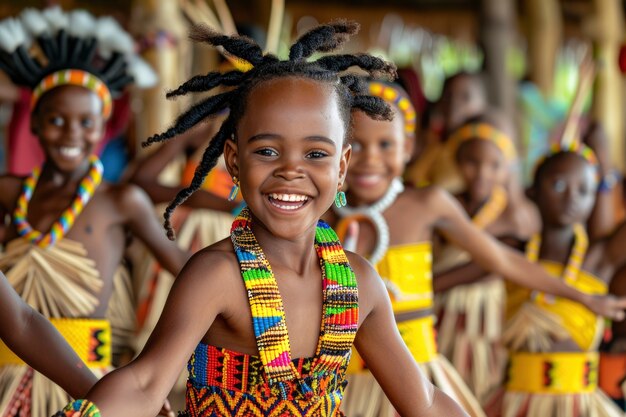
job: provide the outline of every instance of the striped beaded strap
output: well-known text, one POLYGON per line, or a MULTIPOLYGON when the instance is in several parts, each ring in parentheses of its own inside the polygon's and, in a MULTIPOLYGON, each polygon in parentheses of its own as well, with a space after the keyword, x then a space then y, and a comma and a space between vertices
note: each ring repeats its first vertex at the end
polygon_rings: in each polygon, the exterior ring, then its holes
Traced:
MULTIPOLYGON (((234 222, 231 231, 231 237, 249 298, 256 341, 262 363, 270 384, 302 378, 292 361, 284 308, 278 287, 270 265, 252 231, 249 208, 244 208, 234 222)), ((355 276, 349 265, 348 260, 334 231, 326 224, 320 221, 316 230, 315 247, 319 257, 322 270, 323 288, 323 317, 321 325, 321 336, 317 349, 313 367, 314 373, 337 368, 348 360, 358 324, 358 296, 355 276)))
POLYGON ((88 173, 81 181, 78 187, 76 196, 70 205, 61 215, 59 219, 51 227, 49 232, 45 235, 31 226, 27 219, 28 213, 28 205, 31 199, 39 178, 41 170, 39 167, 35 168, 29 177, 26 178, 23 184, 23 190, 17 201, 16 207, 13 214, 14 221, 18 234, 29 241, 43 248, 51 246, 66 235, 73 225, 76 219, 80 214, 95 192, 102 179, 103 166, 97 156, 93 155, 89 158, 90 168, 88 173))
POLYGON ((96 405, 88 400, 84 399, 79 399, 81 400, 76 400, 68 404, 63 410, 56 413, 53 417, 101 417, 101 413, 96 405))
MULTIPOLYGON (((577 280, 588 246, 589 242, 585 227, 578 223, 573 225, 574 235, 574 243, 567 264, 564 269, 562 275, 563 280, 568 284, 570 284, 577 280)), ((535 234, 527 244, 526 253, 527 259, 532 262, 537 262, 539 259, 539 253, 541 245, 541 238, 539 234, 535 234)), ((533 298, 543 298, 550 302, 550 296, 537 292, 533 292, 533 298)))
POLYGON ((43 78, 33 91, 31 102, 31 109, 35 108, 39 99, 47 92, 57 87, 64 85, 74 85, 86 88, 94 92, 102 100, 102 114, 105 119, 109 118, 112 112, 112 97, 109 89, 104 82, 91 73, 82 70, 74 69, 65 69, 53 73, 43 78))

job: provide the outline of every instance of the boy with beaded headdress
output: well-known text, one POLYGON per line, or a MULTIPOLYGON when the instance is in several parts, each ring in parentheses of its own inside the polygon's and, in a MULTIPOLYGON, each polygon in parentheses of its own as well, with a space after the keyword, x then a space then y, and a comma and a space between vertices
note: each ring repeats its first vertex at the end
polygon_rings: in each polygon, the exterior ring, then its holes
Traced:
MULTIPOLYGON (((163 237, 148 199, 138 187, 123 185, 115 186, 102 182, 102 165, 93 152, 103 133, 104 123, 112 113, 113 96, 136 79, 146 79, 140 75, 148 67, 134 55, 132 39, 110 17, 96 18, 79 9, 68 14, 54 7, 41 12, 27 9, 18 19, 10 18, 0 23, 0 67, 15 84, 33 89, 31 129, 38 138, 46 156, 45 163, 26 178, 0 176, 0 216, 11 215, 11 223, 4 226, 4 251, 0 258, 0 268, 23 299, 51 320, 94 373, 101 374, 110 368, 112 351, 120 343, 114 339, 131 335, 134 323, 129 279, 119 272, 128 231, 140 238, 160 259, 164 267, 176 274, 188 256, 163 237)), ((67 400, 66 393, 0 347, 0 415, 50 415, 67 400)))

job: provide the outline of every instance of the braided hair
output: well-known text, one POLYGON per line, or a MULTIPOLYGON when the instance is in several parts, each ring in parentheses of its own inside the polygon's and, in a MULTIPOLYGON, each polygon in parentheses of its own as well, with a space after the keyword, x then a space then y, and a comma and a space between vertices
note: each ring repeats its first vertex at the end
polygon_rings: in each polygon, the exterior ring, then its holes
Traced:
POLYGON ((219 86, 232 87, 230 91, 213 95, 198 103, 179 116, 173 125, 164 132, 153 136, 144 142, 144 146, 170 139, 188 130, 204 119, 225 110, 230 111, 228 116, 205 150, 189 186, 181 190, 164 211, 165 225, 169 239, 175 239, 170 220, 173 211, 198 189, 223 152, 227 139, 236 139, 236 128, 246 109, 247 97, 256 86, 269 80, 288 76, 306 78, 327 83, 334 88, 338 99, 342 119, 349 128, 351 110, 356 109, 363 111, 374 118, 388 120, 392 119, 392 110, 382 99, 367 95, 367 85, 360 77, 351 74, 345 75, 340 74, 352 66, 359 67, 373 77, 395 77, 395 67, 381 59, 365 54, 349 54, 325 56, 313 61, 306 60, 315 52, 330 52, 341 46, 349 37, 358 31, 359 25, 354 22, 339 20, 315 28, 303 35, 291 46, 288 60, 279 60, 276 56, 269 54, 264 55, 260 46, 250 39, 242 36, 226 36, 201 25, 192 27, 190 39, 222 48, 234 58, 248 62, 252 67, 248 72, 232 71, 222 73, 216 72, 195 76, 167 94, 168 99, 189 93, 209 91, 219 86))

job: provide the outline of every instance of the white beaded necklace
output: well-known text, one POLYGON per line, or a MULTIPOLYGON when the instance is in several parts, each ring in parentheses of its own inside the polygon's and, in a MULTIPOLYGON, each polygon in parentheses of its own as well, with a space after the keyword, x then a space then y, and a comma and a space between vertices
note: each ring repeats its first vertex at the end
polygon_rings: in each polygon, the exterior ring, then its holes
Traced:
POLYGON ((334 206, 333 209, 338 216, 342 218, 358 215, 362 215, 368 218, 375 227, 377 236, 376 245, 374 250, 368 259, 374 266, 384 257, 388 249, 390 237, 388 225, 382 213, 394 203, 397 198, 405 189, 402 181, 398 178, 394 178, 385 194, 380 200, 369 206, 352 207, 348 206, 339 208, 334 206))

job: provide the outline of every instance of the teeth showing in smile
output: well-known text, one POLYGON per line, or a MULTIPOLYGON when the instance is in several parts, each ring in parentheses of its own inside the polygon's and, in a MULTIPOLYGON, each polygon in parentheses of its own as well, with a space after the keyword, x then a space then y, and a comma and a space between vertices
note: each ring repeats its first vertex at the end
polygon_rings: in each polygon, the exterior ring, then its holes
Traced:
POLYGON ((271 204, 281 209, 288 210, 295 210, 303 206, 307 201, 308 197, 304 195, 294 194, 286 194, 272 193, 268 195, 271 204))
POLYGON ((70 158, 74 158, 80 155, 81 151, 81 147, 61 147, 60 146, 59 151, 62 156, 70 158))

